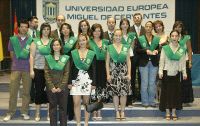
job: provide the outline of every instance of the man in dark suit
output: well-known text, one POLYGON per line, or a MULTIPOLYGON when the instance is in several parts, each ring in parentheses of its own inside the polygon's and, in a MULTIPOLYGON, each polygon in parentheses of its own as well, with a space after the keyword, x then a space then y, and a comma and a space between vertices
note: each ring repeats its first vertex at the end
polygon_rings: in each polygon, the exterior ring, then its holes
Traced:
POLYGON ((59 30, 62 24, 65 23, 65 16, 63 15, 58 15, 56 18, 57 27, 58 28, 52 31, 51 32, 51 37, 54 38, 60 38, 60 31, 59 30))
POLYGON ((40 32, 41 31, 37 30, 38 26, 38 18, 35 16, 31 16, 28 20, 29 24, 28 35, 29 35, 33 38, 37 38, 35 37, 39 38, 40 36, 40 32))
POLYGON ((110 43, 108 44, 111 44, 113 40, 113 37, 116 24, 116 19, 112 17, 111 17, 107 19, 107 23, 108 31, 105 31, 103 37, 105 38, 103 39, 108 39, 110 43))
MULTIPOLYGON (((138 67, 138 56, 134 48, 133 52, 134 56, 132 57, 131 58, 131 85, 132 95, 127 97, 127 105, 132 105, 133 102, 137 101, 141 101, 140 88, 141 90, 141 82, 140 75, 138 67)), ((130 31, 132 32, 136 32, 137 36, 136 37, 135 44, 133 45, 136 45, 138 41, 138 37, 145 34, 145 30, 144 26, 141 25, 142 21, 142 14, 140 13, 136 13, 133 15, 133 19, 134 25, 130 27, 130 31)))

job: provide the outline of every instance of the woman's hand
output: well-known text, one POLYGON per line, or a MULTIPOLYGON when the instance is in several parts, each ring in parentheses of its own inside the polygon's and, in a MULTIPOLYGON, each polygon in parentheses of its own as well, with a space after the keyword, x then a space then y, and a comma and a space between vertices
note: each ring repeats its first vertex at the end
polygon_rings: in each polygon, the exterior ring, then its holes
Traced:
POLYGON ((163 74, 159 74, 159 78, 162 79, 163 78, 163 74))
POLYGON ((51 89, 52 93, 56 93, 57 91, 57 89, 55 87, 51 89))
POLYGON ((91 86, 91 90, 96 89, 96 86, 91 86))
POLYGON ((68 89, 72 89, 72 85, 70 84, 68 84, 68 89))
POLYGON ((131 77, 132 76, 128 75, 124 77, 129 81, 131 80, 131 77))
POLYGON ((111 80, 111 76, 109 75, 107 75, 107 80, 110 84, 111 80))
POLYGON ((30 74, 30 76, 33 80, 35 75, 34 70, 32 70, 31 69, 30 74))

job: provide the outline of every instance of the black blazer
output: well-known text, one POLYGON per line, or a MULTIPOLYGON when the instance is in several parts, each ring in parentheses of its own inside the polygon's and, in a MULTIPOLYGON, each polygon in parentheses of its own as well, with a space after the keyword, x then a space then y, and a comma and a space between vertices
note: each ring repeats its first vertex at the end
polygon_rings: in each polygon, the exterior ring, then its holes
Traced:
MULTIPOLYGON (((92 62, 88 70, 87 71, 91 80, 92 80, 92 84, 90 85, 95 86, 96 86, 96 58, 94 57, 92 62)), ((71 58, 70 63, 71 61, 70 65, 71 63, 70 70, 69 79, 68 84, 72 84, 72 80, 75 80, 77 77, 79 70, 75 65, 73 60, 72 57, 71 58)))
MULTIPOLYGON (((136 51, 138 55, 139 61, 139 66, 141 67, 145 67, 147 65, 148 61, 151 61, 153 65, 154 66, 158 66, 159 62, 159 55, 160 54, 154 55, 147 55, 146 50, 148 49, 143 49, 139 41, 138 41, 136 45, 136 51)), ((160 53, 159 47, 159 43, 155 50, 159 50, 157 51, 160 53)), ((148 41, 146 38, 147 42, 148 42, 148 41)), ((147 43, 148 45, 150 44, 148 43, 147 43)), ((153 37, 152 40, 154 37, 153 35, 153 37)))

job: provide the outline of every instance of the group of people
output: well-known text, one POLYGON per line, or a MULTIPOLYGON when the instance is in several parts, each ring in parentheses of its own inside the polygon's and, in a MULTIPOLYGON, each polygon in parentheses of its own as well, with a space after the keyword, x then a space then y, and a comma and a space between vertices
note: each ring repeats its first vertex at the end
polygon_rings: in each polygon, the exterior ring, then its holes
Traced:
MULTIPOLYGON (((40 121, 40 108, 41 104, 47 104, 48 109, 47 114, 47 120, 50 120, 50 126, 57 126, 57 106, 59 110, 59 116, 60 126, 66 126, 68 119, 72 121, 74 114, 77 126, 81 126, 81 104, 85 105, 89 103, 91 96, 93 101, 106 102, 112 101, 116 112, 115 120, 126 120, 125 111, 125 107, 132 104, 135 100, 141 100, 142 107, 157 107, 155 99, 156 95, 159 100, 159 109, 166 112, 165 118, 168 120, 172 119, 177 121, 176 109, 182 109, 182 103, 190 103, 194 101, 191 80, 192 54, 191 41, 190 37, 186 32, 182 21, 176 21, 170 35, 165 34, 163 21, 159 20, 154 22, 148 21, 142 27, 142 14, 136 12, 133 16, 134 25, 130 26, 129 20, 125 18, 121 19, 119 24, 119 28, 116 28, 116 20, 112 17, 107 19, 108 30, 104 32, 101 24, 96 23, 91 26, 87 20, 81 20, 78 25, 78 36, 75 35, 70 24, 66 23, 64 15, 58 15, 56 19, 58 28, 51 32, 51 26, 47 23, 43 23, 38 32, 38 18, 34 16, 28 20, 21 20, 18 24, 19 34, 11 37, 9 42, 8 49, 10 52, 12 61, 10 90, 9 109, 3 120, 8 121, 12 118, 16 111, 17 99, 17 95, 21 79, 23 84, 21 114, 25 120, 30 119, 28 112, 29 102, 35 103, 35 121, 40 121), (156 86, 158 82, 161 82, 160 86, 156 86), (139 87, 139 93, 137 92, 136 87, 139 87)), ((92 120, 102 120, 101 110, 93 112, 92 120)), ((88 126, 90 114, 85 110, 85 126, 88 126)))

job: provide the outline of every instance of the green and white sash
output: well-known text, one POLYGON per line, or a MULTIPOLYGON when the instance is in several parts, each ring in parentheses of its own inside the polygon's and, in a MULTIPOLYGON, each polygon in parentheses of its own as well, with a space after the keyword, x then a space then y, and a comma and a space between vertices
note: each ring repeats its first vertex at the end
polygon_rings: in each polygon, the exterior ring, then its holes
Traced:
POLYGON ((174 53, 170 47, 169 45, 164 45, 166 46, 163 46, 164 51, 167 57, 171 60, 180 60, 180 59, 185 53, 186 49, 180 46, 176 52, 174 53))
POLYGON ((50 68, 50 69, 54 70, 52 69, 57 70, 63 70, 64 68, 64 67, 68 61, 69 60, 69 56, 67 55, 62 55, 57 62, 52 55, 46 55, 45 58, 48 64, 48 65, 50 68))
POLYGON ((10 40, 13 47, 14 51, 15 54, 17 59, 27 59, 29 55, 30 51, 30 46, 32 42, 32 38, 30 37, 29 36, 24 47, 23 49, 21 46, 19 40, 17 36, 12 36, 14 37, 10 37, 10 40))
POLYGON ((159 44, 160 38, 161 37, 154 36, 150 46, 149 45, 146 39, 145 35, 143 35, 138 38, 141 46, 142 46, 143 49, 148 49, 152 51, 154 51, 159 44))
POLYGON ((130 48, 130 46, 131 46, 133 42, 136 37, 136 33, 134 32, 129 32, 128 35, 127 42, 122 36, 122 44, 128 44, 130 48))
POLYGON ((50 45, 52 41, 52 39, 49 39, 49 41, 47 45, 43 45, 43 41, 42 43, 41 39, 36 38, 35 37, 34 42, 36 45, 41 55, 49 55, 51 51, 50 46, 50 45))
POLYGON ((96 55, 96 59, 99 60, 105 60, 106 52, 109 41, 110 40, 102 39, 102 46, 100 49, 93 39, 90 39, 89 44, 91 49, 94 51, 96 55))
POLYGON ((185 48, 185 46, 188 40, 190 40, 191 36, 190 38, 190 35, 184 35, 179 42, 179 44, 180 46, 185 48))
POLYGON ((122 44, 122 46, 121 50, 119 54, 118 53, 113 45, 114 44, 112 44, 108 46, 108 51, 110 55, 110 56, 114 62, 122 63, 125 62, 128 54, 129 46, 127 45, 122 44))
POLYGON ((65 41, 64 48, 64 53, 67 54, 71 49, 72 51, 72 49, 74 46, 77 40, 77 38, 75 37, 70 37, 69 40, 65 41))
POLYGON ((95 55, 95 52, 94 52, 90 50, 88 50, 86 57, 86 59, 82 61, 80 58, 79 53, 77 49, 75 49, 71 52, 73 61, 76 67, 81 70, 88 70, 92 62, 95 55))

